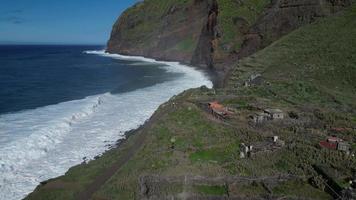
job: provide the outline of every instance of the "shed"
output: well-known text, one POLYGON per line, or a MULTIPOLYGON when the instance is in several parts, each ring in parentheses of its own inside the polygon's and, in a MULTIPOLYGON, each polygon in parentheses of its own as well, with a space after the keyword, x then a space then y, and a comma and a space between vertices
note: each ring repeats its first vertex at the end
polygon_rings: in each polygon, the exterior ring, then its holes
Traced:
POLYGON ((247 156, 249 157, 250 156, 252 151, 253 151, 253 147, 252 145, 246 146, 243 142, 240 147, 240 158, 245 158, 247 156))
POLYGON ((344 151, 345 152, 349 152, 350 150, 350 144, 349 144, 346 142, 342 142, 344 141, 340 142, 339 142, 337 146, 337 150, 344 151))
POLYGON ((209 108, 214 116, 218 117, 219 119, 219 117, 224 118, 228 117, 228 116, 233 113, 231 112, 227 109, 227 108, 220 104, 217 101, 211 102, 208 104, 209 108))
POLYGON ((272 120, 277 119, 284 119, 284 114, 282 110, 278 109, 265 109, 264 112, 267 113, 272 120))
POLYGON ((329 137, 324 141, 322 141, 318 144, 321 144, 319 145, 325 148, 337 150, 347 152, 345 153, 349 153, 350 151, 350 144, 349 144, 340 138, 332 136, 330 137, 329 137))
POLYGON ((256 113, 251 116, 253 122, 256 123, 262 123, 268 120, 269 119, 269 115, 267 113, 261 112, 260 113, 256 113))
POLYGON ((261 74, 254 74, 250 75, 250 76, 247 81, 244 82, 244 86, 247 87, 254 85, 262 85, 263 83, 263 78, 261 74))
POLYGON ((327 141, 321 141, 319 144, 320 146, 328 149, 332 149, 336 150, 337 148, 337 143, 331 143, 327 141))

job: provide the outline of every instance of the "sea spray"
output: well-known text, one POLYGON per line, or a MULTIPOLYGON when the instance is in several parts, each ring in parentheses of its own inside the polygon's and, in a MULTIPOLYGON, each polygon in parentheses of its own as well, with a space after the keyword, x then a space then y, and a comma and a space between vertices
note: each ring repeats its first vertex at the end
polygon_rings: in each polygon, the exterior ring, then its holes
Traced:
POLYGON ((131 60, 141 62, 162 64, 163 68, 169 72, 184 74, 176 79, 151 86, 124 93, 114 94, 108 93, 86 97, 85 99, 70 101, 57 104, 0 116, 0 134, 2 138, 0 149, 0 199, 21 199, 29 193, 42 181, 62 175, 71 167, 82 162, 84 157, 90 160, 106 151, 110 145, 114 144, 119 139, 123 138, 126 131, 139 127, 152 115, 159 105, 168 100, 173 96, 187 89, 205 85, 212 88, 212 84, 204 74, 190 67, 174 62, 163 62, 141 57, 134 57, 108 54, 103 51, 87 51, 86 53, 118 59, 131 60))

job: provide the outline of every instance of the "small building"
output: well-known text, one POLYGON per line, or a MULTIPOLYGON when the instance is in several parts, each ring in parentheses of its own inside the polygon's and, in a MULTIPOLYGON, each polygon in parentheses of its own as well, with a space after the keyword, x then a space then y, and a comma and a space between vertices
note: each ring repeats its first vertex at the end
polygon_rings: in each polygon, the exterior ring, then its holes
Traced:
POLYGON ((285 146, 285 141, 282 140, 278 137, 280 136, 273 136, 272 139, 273 139, 273 143, 278 146, 282 147, 285 146))
POLYGON ((262 85, 263 83, 263 78, 261 74, 253 74, 244 82, 244 86, 247 87, 255 85, 262 85))
POLYGON ((318 144, 322 147, 329 149, 337 150, 338 144, 341 140, 342 141, 340 138, 334 137, 329 137, 324 141, 322 141, 318 144))
POLYGON ((269 120, 269 115, 263 112, 259 112, 261 113, 256 113, 251 116, 252 121, 257 124, 263 123, 264 122, 268 120, 269 120))
POLYGON ((271 153, 277 151, 285 146, 285 142, 277 137, 276 136, 271 138, 266 138, 266 140, 264 141, 253 143, 253 148, 250 148, 249 151, 249 156, 252 156, 263 153, 271 153))
POLYGON ((240 147, 240 158, 243 158, 250 157, 252 150, 253 152, 253 147, 252 145, 248 146, 246 146, 243 142, 240 147))
POLYGON ((348 153, 350 153, 350 144, 349 144, 341 139, 333 136, 332 137, 328 137, 325 141, 322 141, 318 144, 322 147, 330 149, 342 151, 348 153))
POLYGON ((250 117, 253 122, 257 124, 259 124, 269 120, 273 120, 284 119, 284 114, 282 110, 278 109, 265 109, 264 112, 260 112, 256 113, 251 116, 250 117))
POLYGON ((273 142, 275 142, 276 143, 279 139, 279 137, 277 136, 273 136, 273 142))
POLYGON ((284 114, 282 110, 278 109, 265 109, 264 112, 268 114, 271 120, 282 119, 284 119, 284 114))
POLYGON ((350 151, 350 146, 351 148, 350 144, 347 143, 347 142, 341 141, 343 142, 339 142, 337 146, 337 150, 342 151, 349 153, 350 151))
POLYGON ((227 108, 220 104, 216 101, 212 102, 211 101, 208 105, 210 110, 211 110, 212 115, 218 118, 220 118, 224 119, 228 117, 228 116, 232 114, 233 113, 229 111, 228 108, 227 108))

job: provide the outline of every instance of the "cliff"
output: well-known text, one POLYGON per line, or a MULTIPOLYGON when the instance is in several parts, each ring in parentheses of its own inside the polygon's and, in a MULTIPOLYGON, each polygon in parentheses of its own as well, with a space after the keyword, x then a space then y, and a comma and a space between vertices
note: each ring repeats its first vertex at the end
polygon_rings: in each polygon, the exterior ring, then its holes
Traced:
MULTIPOLYGON (((232 69, 225 88, 208 89, 204 87, 183 92, 159 107, 153 116, 141 128, 129 133, 127 139, 95 160, 73 167, 63 176, 44 182, 25 199, 43 200, 62 199, 142 199, 148 200, 167 199, 251 199, 259 200, 276 199, 309 199, 320 200, 341 198, 341 191, 333 186, 332 190, 326 189, 330 186, 324 178, 326 174, 330 180, 343 187, 349 187, 349 180, 355 176, 356 168, 356 159, 352 156, 356 151, 356 76, 356 4, 335 15, 317 20, 313 23, 293 31, 251 56, 241 59, 232 69), (321 141, 325 141, 329 136, 336 136, 350 144, 351 153, 323 148, 319 145, 321 141), (267 108, 282 109, 285 119, 267 119, 257 124, 250 118, 260 112, 267 108), (233 113, 223 119, 212 115, 207 102, 217 101, 233 113), (241 87, 256 73, 261 74, 260 81, 241 87), (241 155, 241 151, 246 151, 246 145, 252 146, 253 152, 247 157, 241 155), (275 135, 279 137, 277 143, 272 144, 275 135), (321 167, 325 173, 315 169, 321 167)), ((308 8, 319 12, 320 4, 313 6, 288 4, 288 6, 278 6, 272 3, 246 32, 260 31, 255 40, 242 38, 236 47, 230 48, 245 49, 252 40, 260 48, 286 33, 278 30, 288 31, 304 23, 309 23, 321 16, 307 15, 299 18, 301 24, 293 23, 295 7, 308 8), (281 18, 285 13, 292 18, 281 18), (268 34, 270 29, 276 35, 268 34), (270 23, 267 19, 276 20, 270 23)), ((225 32, 214 41, 218 44, 227 36, 225 28, 225 32)), ((222 5, 220 0, 218 17, 224 16, 221 10, 222 5)), ((340 8, 333 6, 326 9, 333 12, 340 8)), ((232 52, 237 55, 243 51, 232 52)), ((139 50, 132 45, 132 50, 139 50)))
POLYGON ((231 0, 146 0, 135 5, 124 12, 114 25, 107 47, 107 52, 131 55, 137 55, 164 60, 172 60, 197 66, 213 68, 218 71, 228 71, 233 63, 240 58, 248 56, 267 46, 278 39, 301 26, 314 22, 318 18, 330 15, 351 4, 350 0, 231 0))
MULTIPOLYGON (((199 57, 197 51, 198 42, 202 40, 202 30, 207 24, 209 12, 213 15, 216 2, 211 0, 169 0, 165 1, 157 0, 149 0, 135 5, 123 13, 115 24, 108 45, 108 52, 132 55, 139 55, 156 58, 163 60, 174 60, 186 63, 191 63, 193 56, 199 57)), ((204 48, 202 51, 208 50, 210 48, 204 48)), ((208 56, 200 59, 208 59, 208 56)), ((209 60, 203 63, 209 63, 209 60)))

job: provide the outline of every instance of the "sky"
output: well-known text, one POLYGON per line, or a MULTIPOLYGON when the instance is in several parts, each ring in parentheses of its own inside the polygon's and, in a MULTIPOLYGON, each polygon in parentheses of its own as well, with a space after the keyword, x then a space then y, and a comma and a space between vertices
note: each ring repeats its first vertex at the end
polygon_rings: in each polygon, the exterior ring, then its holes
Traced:
POLYGON ((112 26, 121 13, 127 8, 137 2, 137 0, 0 0, 0 44, 98 44, 102 45, 106 43, 109 38, 112 26))

